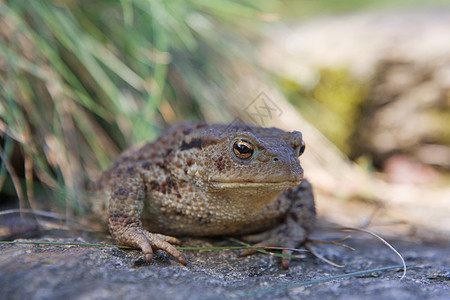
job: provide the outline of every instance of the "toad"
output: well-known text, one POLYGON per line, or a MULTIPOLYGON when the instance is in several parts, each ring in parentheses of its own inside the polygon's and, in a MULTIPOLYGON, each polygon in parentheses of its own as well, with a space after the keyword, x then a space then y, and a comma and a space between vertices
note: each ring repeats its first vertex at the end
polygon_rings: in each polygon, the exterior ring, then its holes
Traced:
MULTIPOLYGON (((118 244, 135 247, 141 250, 147 262, 152 262, 154 249, 160 249, 171 255, 185 266, 186 261, 182 253, 174 247, 181 241, 173 236, 207 237, 212 236, 238 236, 258 247, 273 246, 288 248, 282 252, 289 255, 293 249, 305 242, 314 225, 315 209, 311 185, 303 177, 303 171, 299 159, 306 148, 300 131, 286 132, 276 128, 264 128, 240 123, 220 124, 197 123, 176 125, 169 129, 153 142, 124 152, 101 177, 96 184, 96 191, 92 199, 94 212, 103 217, 107 223, 111 234, 118 244)), ((291 259, 283 256, 282 268, 288 268, 291 259)), ((253 250, 246 250, 244 254, 250 254, 253 250)))

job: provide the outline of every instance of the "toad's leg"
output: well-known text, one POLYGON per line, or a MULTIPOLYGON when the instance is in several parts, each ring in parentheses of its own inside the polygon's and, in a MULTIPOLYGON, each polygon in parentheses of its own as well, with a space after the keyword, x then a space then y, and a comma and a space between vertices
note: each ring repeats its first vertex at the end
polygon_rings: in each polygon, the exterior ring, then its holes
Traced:
POLYGON ((173 237, 148 232, 143 227, 140 219, 143 208, 143 203, 145 195, 145 186, 143 180, 137 173, 127 169, 119 169, 114 174, 114 183, 109 202, 109 216, 108 221, 109 231, 118 244, 135 247, 141 249, 147 262, 151 263, 154 249, 160 249, 176 258, 181 264, 186 265, 185 257, 171 244, 182 244, 179 240, 173 237))
MULTIPOLYGON (((249 242, 258 242, 255 247, 273 246, 287 248, 291 248, 282 251, 282 253, 290 255, 293 251, 289 249, 295 248, 304 243, 315 225, 316 214, 314 202, 314 198, 311 185, 305 178, 299 185, 292 188, 283 193, 280 197, 286 197, 292 202, 292 206, 286 215, 283 223, 271 230, 262 233, 243 237, 243 239, 249 242)), ((290 257, 282 257, 282 268, 287 269, 290 265, 290 257)), ((245 256, 256 252, 251 249, 246 249, 241 254, 245 256)))

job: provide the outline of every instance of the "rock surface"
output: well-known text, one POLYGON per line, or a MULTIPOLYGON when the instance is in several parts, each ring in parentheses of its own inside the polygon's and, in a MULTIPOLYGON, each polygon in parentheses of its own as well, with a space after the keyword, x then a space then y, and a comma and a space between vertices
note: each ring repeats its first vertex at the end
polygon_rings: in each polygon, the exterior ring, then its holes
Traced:
MULTIPOLYGON (((281 270, 278 258, 263 254, 242 258, 238 256, 238 250, 184 250, 188 263, 187 267, 182 266, 162 252, 158 252, 152 263, 147 265, 137 251, 124 251, 114 248, 42 245, 0 245, 0 282, 1 298, 6 299, 184 299, 296 299, 304 297, 315 299, 430 299, 449 299, 450 259, 449 254, 450 244, 446 242, 422 245, 408 242, 392 242, 410 265, 406 277, 400 281, 402 269, 395 269, 307 284, 308 281, 322 279, 353 272, 399 265, 399 260, 393 252, 379 242, 358 237, 347 241, 356 251, 327 244, 315 247, 316 251, 337 263, 345 264, 345 268, 335 268, 307 253, 300 259, 294 260, 289 270, 281 270)), ((204 240, 188 239, 183 246, 194 246, 223 245, 223 240, 204 240)), ((85 242, 81 239, 61 239, 43 238, 39 241, 74 242, 85 242)))

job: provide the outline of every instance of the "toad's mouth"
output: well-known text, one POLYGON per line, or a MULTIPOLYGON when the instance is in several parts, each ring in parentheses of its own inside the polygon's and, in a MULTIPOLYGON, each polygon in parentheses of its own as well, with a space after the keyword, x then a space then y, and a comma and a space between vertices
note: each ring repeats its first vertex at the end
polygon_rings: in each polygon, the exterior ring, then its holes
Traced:
POLYGON ((298 179, 300 180, 295 180, 273 181, 258 181, 260 182, 251 181, 229 182, 230 181, 224 182, 225 181, 219 182, 217 181, 212 183, 214 186, 222 188, 253 188, 272 187, 272 188, 277 186, 284 187, 290 187, 298 185, 301 181, 303 179, 298 179))

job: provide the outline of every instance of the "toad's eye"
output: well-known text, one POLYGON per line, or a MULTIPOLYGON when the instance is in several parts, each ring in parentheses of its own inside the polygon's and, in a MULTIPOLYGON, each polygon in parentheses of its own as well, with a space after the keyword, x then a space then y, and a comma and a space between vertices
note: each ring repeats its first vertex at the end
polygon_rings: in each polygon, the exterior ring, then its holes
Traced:
POLYGON ((299 152, 298 156, 301 156, 304 152, 306 147, 303 141, 299 148, 299 152))
POLYGON ((233 147, 233 151, 236 156, 237 157, 241 159, 246 159, 250 158, 253 154, 254 153, 254 149, 253 145, 249 142, 244 140, 238 140, 234 142, 233 147))
POLYGON ((303 144, 302 145, 300 148, 299 156, 303 154, 305 151, 306 146, 307 145, 303 144))

